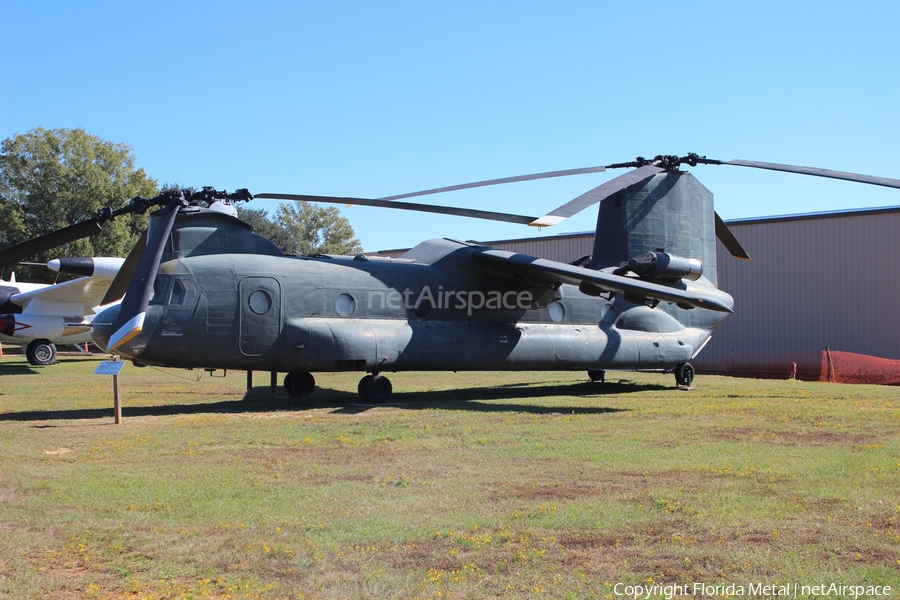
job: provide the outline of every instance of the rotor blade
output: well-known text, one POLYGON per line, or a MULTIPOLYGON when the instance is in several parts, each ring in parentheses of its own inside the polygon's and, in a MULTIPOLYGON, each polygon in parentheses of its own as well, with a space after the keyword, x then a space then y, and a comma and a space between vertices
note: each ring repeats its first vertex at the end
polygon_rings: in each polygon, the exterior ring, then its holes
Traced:
POLYGON ((173 200, 163 210, 158 222, 154 223, 148 236, 145 250, 140 255, 134 275, 129 284, 114 327, 115 332, 111 336, 106 351, 112 353, 119 347, 131 340, 141 332, 149 301, 153 294, 155 279, 166 241, 181 207, 186 205, 185 200, 173 200))
POLYGON ((742 246, 739 241, 727 225, 721 218, 718 213, 714 213, 715 217, 715 227, 716 235, 722 243, 725 248, 730 252, 733 257, 745 260, 751 260, 750 256, 742 246))
POLYGON ((753 161, 735 159, 730 161, 722 161, 718 164, 726 164, 808 175, 863 183, 900 189, 900 180, 894 179, 819 168, 753 161))
POLYGON ((146 247, 147 239, 147 233, 145 230, 133 247, 117 274, 101 302, 101 306, 106 305, 121 299, 124 295, 135 272, 141 255, 146 247))
POLYGON ((645 165, 615 178, 595 188, 557 208, 546 215, 529 223, 530 226, 542 227, 555 225, 585 209, 630 186, 648 179, 654 175, 665 170, 665 169, 652 165, 645 165))
POLYGON ((101 227, 97 219, 93 218, 52 232, 0 250, 0 265, 11 264, 22 259, 89 236, 101 231, 101 227))
POLYGON ((344 204, 380 207, 443 214, 507 222, 522 224, 528 224, 534 221, 534 217, 473 209, 431 205, 405 202, 400 202, 382 199, 372 199, 289 194, 263 193, 254 195, 255 198, 344 204))
POLYGON ((590 167, 562 170, 509 177, 493 179, 426 190, 381 198, 380 200, 397 200, 412 197, 442 193, 485 186, 499 185, 503 184, 534 180, 546 178, 562 177, 585 174, 604 172, 608 168, 612 168, 605 166, 590 167))

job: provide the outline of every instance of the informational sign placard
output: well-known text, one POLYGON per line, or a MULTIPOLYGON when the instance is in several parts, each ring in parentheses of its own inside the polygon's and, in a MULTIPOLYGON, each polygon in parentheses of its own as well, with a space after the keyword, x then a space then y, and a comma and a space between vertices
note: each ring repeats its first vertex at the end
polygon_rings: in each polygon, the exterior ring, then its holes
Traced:
POLYGON ((103 361, 98 366, 94 374, 97 375, 119 375, 126 363, 121 361, 103 361))
POLYGON ((119 391, 119 375, 126 363, 122 361, 103 361, 98 366, 94 374, 97 375, 109 375, 113 376, 114 411, 115 423, 120 425, 122 417, 121 405, 119 391))

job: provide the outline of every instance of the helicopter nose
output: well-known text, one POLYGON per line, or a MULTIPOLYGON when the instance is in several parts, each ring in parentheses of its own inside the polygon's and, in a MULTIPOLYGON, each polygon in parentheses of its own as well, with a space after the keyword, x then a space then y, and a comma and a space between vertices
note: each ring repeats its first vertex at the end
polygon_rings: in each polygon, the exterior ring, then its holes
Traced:
MULTIPOLYGON (((146 313, 143 325, 143 332, 116 347, 112 353, 127 358, 134 359, 143 352, 160 316, 159 307, 151 306, 146 313)), ((105 352, 109 352, 110 339, 115 333, 121 308, 120 304, 109 308, 98 314, 92 322, 91 335, 95 344, 105 352)))
POLYGON ((91 324, 91 336, 93 341, 102 351, 106 352, 110 338, 113 333, 114 325, 117 321, 120 309, 120 305, 116 305, 100 312, 94 319, 91 324))

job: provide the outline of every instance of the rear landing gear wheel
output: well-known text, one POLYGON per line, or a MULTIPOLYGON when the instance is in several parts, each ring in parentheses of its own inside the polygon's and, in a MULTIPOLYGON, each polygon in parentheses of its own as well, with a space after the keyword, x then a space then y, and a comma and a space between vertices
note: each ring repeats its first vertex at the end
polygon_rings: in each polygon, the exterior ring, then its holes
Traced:
POLYGON ((29 363, 33 365, 51 365, 55 363, 57 354, 57 350, 55 345, 47 339, 37 339, 30 341, 26 348, 26 357, 29 363))
POLYGON ((601 369, 588 369, 587 373, 591 381, 596 382, 601 382, 601 383, 605 382, 605 370, 601 369))
POLYGON ((694 378, 695 372, 693 366, 689 363, 685 362, 677 365, 674 372, 677 385, 686 387, 690 387, 694 378))

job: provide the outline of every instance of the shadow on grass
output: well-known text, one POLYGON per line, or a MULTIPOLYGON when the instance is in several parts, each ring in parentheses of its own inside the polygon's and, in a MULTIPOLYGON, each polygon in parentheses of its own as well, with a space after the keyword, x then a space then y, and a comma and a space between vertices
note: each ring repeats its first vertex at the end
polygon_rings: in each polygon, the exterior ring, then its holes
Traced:
POLYGON ((30 365, 26 362, 20 363, 6 363, 0 364, 0 375, 6 376, 7 375, 19 375, 34 374, 38 373, 40 368, 47 368, 43 367, 37 368, 30 365))
MULTIPOLYGON (((626 382, 617 383, 580 382, 564 384, 536 386, 532 384, 520 383, 483 387, 412 392, 394 392, 388 406, 410 410, 435 409, 480 412, 513 412, 537 414, 601 414, 627 410, 598 406, 578 406, 558 405, 552 406, 531 404, 502 402, 502 400, 522 400, 561 397, 593 398, 607 395, 669 389, 664 386, 626 382)), ((355 404, 335 411, 339 413, 357 413, 379 406, 359 403, 358 397, 355 404)))
POLYGON ((61 362, 69 362, 67 357, 76 357, 80 359, 89 359, 93 358, 98 362, 109 357, 82 354, 78 353, 65 353, 59 352, 56 363, 49 365, 42 365, 38 366, 28 363, 24 356, 18 354, 7 357, 0 362, 0 375, 4 376, 9 375, 22 375, 37 374, 46 369, 53 369, 61 362))
MULTIPOLYGON (((619 383, 582 382, 558 385, 505 384, 497 386, 411 392, 395 392, 387 405, 360 404, 358 394, 327 388, 317 388, 313 396, 302 400, 288 396, 281 390, 273 392, 267 387, 256 387, 247 392, 241 399, 201 403, 142 406, 127 406, 127 398, 123 403, 122 414, 124 419, 129 417, 187 415, 209 413, 233 414, 267 412, 294 412, 309 409, 331 408, 335 414, 357 414, 383 405, 407 410, 437 409, 480 412, 512 412, 538 414, 602 414, 628 410, 601 406, 541 405, 502 401, 560 397, 595 398, 607 395, 671 389, 665 386, 624 381, 619 383)), ((0 421, 39 421, 113 418, 113 407, 105 408, 10 412, 0 414, 0 421)))
MULTIPOLYGON (((283 411, 296 411, 298 407, 292 404, 283 396, 277 396, 267 391, 264 396, 253 392, 248 393, 242 400, 229 400, 201 403, 142 406, 127 406, 127 398, 123 401, 122 412, 123 420, 130 417, 187 415, 211 413, 231 414, 283 411)), ((0 414, 0 421, 38 421, 61 420, 108 419, 114 418, 114 410, 111 406, 106 408, 20 411, 0 414)), ((36 427, 53 427, 53 425, 41 425, 36 427)))

